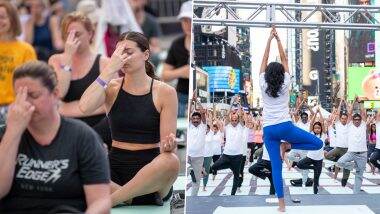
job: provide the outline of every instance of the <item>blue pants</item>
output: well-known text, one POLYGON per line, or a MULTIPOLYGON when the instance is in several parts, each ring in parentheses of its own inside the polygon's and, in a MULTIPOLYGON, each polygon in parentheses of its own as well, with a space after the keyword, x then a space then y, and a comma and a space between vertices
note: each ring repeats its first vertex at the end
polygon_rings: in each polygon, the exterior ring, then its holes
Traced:
POLYGON ((291 121, 264 127, 264 143, 268 151, 271 162, 272 170, 272 176, 276 193, 278 198, 283 198, 284 196, 283 190, 282 167, 282 162, 280 152, 281 139, 291 144, 292 149, 309 150, 317 150, 323 147, 323 142, 319 138, 314 135, 303 130, 293 125, 291 121))

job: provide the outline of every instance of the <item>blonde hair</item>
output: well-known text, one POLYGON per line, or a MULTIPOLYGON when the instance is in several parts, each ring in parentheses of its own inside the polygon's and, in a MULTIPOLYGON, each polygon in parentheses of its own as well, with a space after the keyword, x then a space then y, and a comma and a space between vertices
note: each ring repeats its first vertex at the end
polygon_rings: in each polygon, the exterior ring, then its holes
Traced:
POLYGON ((62 37, 65 41, 67 38, 67 31, 70 24, 74 22, 78 22, 81 23, 88 32, 94 33, 94 28, 92 23, 90 19, 85 15, 81 12, 73 12, 64 16, 61 26, 62 37))

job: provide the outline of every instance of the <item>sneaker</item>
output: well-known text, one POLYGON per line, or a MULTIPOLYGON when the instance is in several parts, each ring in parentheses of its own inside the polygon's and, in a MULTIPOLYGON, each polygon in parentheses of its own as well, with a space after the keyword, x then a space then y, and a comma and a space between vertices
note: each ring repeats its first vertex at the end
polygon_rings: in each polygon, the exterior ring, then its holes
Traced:
POLYGON ((182 198, 181 196, 181 193, 177 193, 175 194, 174 194, 172 199, 170 203, 170 206, 175 209, 182 208, 184 207, 185 200, 184 199, 184 194, 182 198))

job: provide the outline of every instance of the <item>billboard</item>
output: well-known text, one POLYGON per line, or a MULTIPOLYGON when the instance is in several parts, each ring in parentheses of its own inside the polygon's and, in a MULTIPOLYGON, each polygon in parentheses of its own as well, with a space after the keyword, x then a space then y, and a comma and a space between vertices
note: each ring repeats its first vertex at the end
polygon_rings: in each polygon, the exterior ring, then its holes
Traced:
POLYGON ((209 93, 208 74, 204 71, 198 67, 196 67, 196 84, 197 94, 200 99, 201 97, 201 102, 204 103, 208 102, 209 97, 209 93))
POLYGON ((348 83, 348 99, 352 101, 355 97, 355 95, 365 98, 369 100, 380 100, 380 72, 376 72, 375 67, 348 67, 347 75, 348 83))
MULTIPOLYGON (((350 34, 348 39, 349 43, 348 45, 349 51, 349 63, 363 63, 367 61, 374 61, 374 56, 375 58, 374 52, 371 48, 371 44, 375 42, 375 31, 352 30, 347 32, 350 34)), ((374 5, 375 2, 372 0, 348 0, 349 4, 354 5, 374 5)), ((362 13, 368 16, 367 18, 362 15, 358 16, 354 16, 352 19, 352 23, 368 23, 368 17, 371 17, 364 12, 362 13)))
POLYGON ((206 66, 208 67, 203 67, 203 71, 204 70, 208 73, 209 79, 209 92, 225 92, 225 91, 234 93, 238 93, 240 90, 240 69, 236 69, 230 66, 206 66))

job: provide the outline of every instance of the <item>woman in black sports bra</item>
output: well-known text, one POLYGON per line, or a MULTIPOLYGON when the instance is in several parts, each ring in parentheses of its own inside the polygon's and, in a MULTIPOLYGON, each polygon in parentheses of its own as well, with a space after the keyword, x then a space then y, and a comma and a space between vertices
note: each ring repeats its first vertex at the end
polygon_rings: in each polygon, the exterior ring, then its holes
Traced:
POLYGON ((111 136, 105 113, 104 107, 99 108, 87 114, 83 114, 79 109, 79 100, 84 92, 100 74, 100 70, 104 68, 109 59, 96 54, 90 48, 94 35, 94 31, 93 26, 89 18, 82 14, 77 12, 73 12, 65 16, 62 22, 62 36, 65 41, 65 49, 63 53, 54 55, 49 59, 49 64, 53 66, 58 78, 58 88, 62 101, 59 110, 60 114, 67 117, 76 118, 81 120, 90 126, 102 137, 103 141, 109 145, 111 144, 111 136))
POLYGON ((85 92, 80 100, 79 107, 84 113, 91 112, 105 104, 113 141, 109 156, 111 169, 112 191, 112 204, 116 205, 124 202, 135 204, 155 204, 160 205, 171 196, 172 186, 177 177, 179 169, 179 160, 176 154, 176 147, 175 139, 177 112, 177 96, 174 88, 156 79, 153 67, 149 61, 150 53, 148 40, 143 34, 135 32, 129 32, 121 35, 115 51, 112 56, 110 62, 95 81, 85 92), (126 75, 122 78, 112 78, 120 70, 126 75))

